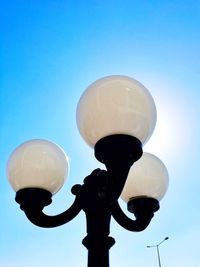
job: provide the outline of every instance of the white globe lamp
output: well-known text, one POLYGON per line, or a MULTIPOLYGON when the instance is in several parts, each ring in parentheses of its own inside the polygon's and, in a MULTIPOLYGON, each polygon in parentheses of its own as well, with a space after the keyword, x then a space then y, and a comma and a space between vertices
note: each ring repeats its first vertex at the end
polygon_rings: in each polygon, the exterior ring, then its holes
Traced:
POLYGON ((16 192, 22 189, 27 188, 37 188, 44 189, 54 194, 62 187, 68 174, 69 170, 69 166, 68 159, 63 150, 59 146, 52 142, 46 140, 36 139, 25 142, 17 147, 13 152, 10 157, 7 164, 7 175, 11 184, 13 188, 16 192))
POLYGON ((132 199, 139 197, 146 197, 153 198, 159 201, 163 198, 167 190, 169 181, 168 172, 165 166, 161 160, 155 156, 149 153, 143 153, 143 155, 131 168, 128 175, 125 185, 121 194, 121 198, 126 202, 128 202, 132 199))
POLYGON ((80 99, 77 108, 77 116, 76 114, 78 128, 81 135, 88 145, 94 147, 97 142, 104 137, 111 135, 120 134, 128 135, 136 137, 143 144, 148 141, 155 127, 156 121, 156 109, 154 101, 148 90, 140 83, 134 79, 126 76, 113 75, 98 80, 90 85, 83 94, 80 99))

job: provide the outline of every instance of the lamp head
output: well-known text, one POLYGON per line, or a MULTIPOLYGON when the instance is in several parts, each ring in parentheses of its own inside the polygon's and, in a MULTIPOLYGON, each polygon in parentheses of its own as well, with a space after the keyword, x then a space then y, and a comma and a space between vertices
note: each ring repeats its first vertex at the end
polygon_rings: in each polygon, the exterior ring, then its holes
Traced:
POLYGON ((63 150, 59 146, 52 142, 46 140, 36 139, 34 140, 30 140, 22 144, 15 149, 9 158, 7 165, 7 174, 9 181, 16 192, 22 189, 27 188, 37 188, 44 189, 54 194, 63 186, 66 177, 67 177, 69 169, 68 159, 63 150))
POLYGON ((144 152, 142 157, 138 160, 130 170, 124 188, 122 192, 121 197, 125 202, 129 202, 132 199, 140 197, 146 197, 155 199, 160 201, 167 191, 169 179, 168 176, 168 172, 165 166, 160 159, 153 155, 149 153, 144 152))
POLYGON ((76 116, 77 120, 77 125, 80 133, 84 140, 92 147, 101 139, 107 136, 120 134, 133 136, 139 140, 143 144, 148 141, 155 127, 156 121, 156 108, 152 97, 147 89, 139 82, 129 77, 125 76, 113 75, 98 80, 90 85, 83 94, 80 99, 77 108, 77 112, 76 116))

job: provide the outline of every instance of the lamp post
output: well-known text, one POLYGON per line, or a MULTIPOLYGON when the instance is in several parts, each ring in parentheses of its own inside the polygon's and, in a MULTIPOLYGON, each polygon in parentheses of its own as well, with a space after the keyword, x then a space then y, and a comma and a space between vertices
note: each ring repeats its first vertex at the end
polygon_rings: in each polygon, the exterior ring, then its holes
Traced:
POLYGON ((83 244, 88 250, 88 267, 109 267, 109 250, 116 240, 109 236, 111 216, 124 228, 131 231, 142 231, 147 227, 155 213, 159 208, 159 202, 166 192, 168 185, 168 173, 164 164, 155 156, 149 153, 143 153, 142 147, 149 139, 154 129, 156 121, 156 108, 153 99, 147 89, 139 82, 126 76, 115 75, 102 78, 90 85, 81 97, 77 107, 77 125, 83 139, 93 148, 96 159, 105 165, 106 170, 97 169, 84 179, 83 185, 74 185, 71 190, 76 199, 69 209, 60 214, 52 216, 43 213, 43 208, 52 202, 51 198, 63 185, 68 173, 69 166, 67 157, 62 149, 54 143, 43 139, 31 140, 22 144, 15 149, 8 160, 7 173, 9 180, 16 193, 16 202, 20 204, 20 208, 24 211, 28 219, 34 224, 41 227, 55 227, 66 223, 73 219, 81 210, 85 212, 87 225, 87 235, 83 240, 83 244), (120 195, 127 204, 128 210, 136 216, 134 220, 125 215, 118 202, 120 195))
POLYGON ((165 241, 169 239, 169 237, 165 237, 165 239, 161 241, 161 242, 156 245, 151 245, 146 247, 148 248, 152 248, 156 247, 158 259, 159 267, 161 267, 161 262, 160 257, 159 246, 165 241))

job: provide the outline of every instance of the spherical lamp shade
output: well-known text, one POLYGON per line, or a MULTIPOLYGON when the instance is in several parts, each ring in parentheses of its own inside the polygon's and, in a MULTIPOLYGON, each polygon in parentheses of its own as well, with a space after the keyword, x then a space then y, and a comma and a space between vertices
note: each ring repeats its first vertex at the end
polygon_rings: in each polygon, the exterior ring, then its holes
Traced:
POLYGON ((150 137, 155 127, 156 121, 156 108, 152 97, 147 89, 139 82, 129 77, 115 75, 102 78, 90 85, 81 97, 77 107, 77 125, 81 135, 88 145, 89 144, 92 148, 101 138, 115 134, 125 134, 133 136, 139 139, 144 144, 150 137))
POLYGON ((168 187, 169 180, 168 176, 168 172, 165 166, 160 159, 153 155, 149 153, 143 153, 143 155, 131 168, 128 177, 121 195, 121 197, 126 203, 133 198, 138 197, 150 197, 158 200, 158 201, 162 199, 166 192, 168 187))
POLYGON ((13 188, 17 193, 20 189, 29 188, 39 188, 44 189, 54 194, 62 187, 66 178, 68 174, 69 166, 67 157, 64 152, 59 146, 52 142, 45 140, 31 140, 22 144, 14 150, 9 159, 7 165, 7 175, 11 184, 13 188))

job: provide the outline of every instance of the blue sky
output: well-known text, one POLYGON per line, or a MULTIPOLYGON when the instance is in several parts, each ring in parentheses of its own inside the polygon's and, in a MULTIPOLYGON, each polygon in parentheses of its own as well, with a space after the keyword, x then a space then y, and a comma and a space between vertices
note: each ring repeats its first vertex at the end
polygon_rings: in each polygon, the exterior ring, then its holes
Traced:
POLYGON ((199 159, 200 133, 199 121, 200 109, 200 1, 144 1, 114 0, 102 1, 98 0, 82 1, 51 0, 37 1, 2 1, 2 14, 0 19, 2 27, 1 44, 0 131, 0 187, 1 193, 0 248, 0 267, 28 267, 86 266, 87 252, 80 242, 85 235, 85 217, 81 213, 75 220, 64 226, 52 229, 43 229, 30 224, 14 200, 15 195, 7 181, 5 170, 8 157, 15 147, 26 140, 34 138, 50 139, 59 144, 66 152, 70 159, 70 175, 66 183, 59 193, 55 195, 53 204, 45 211, 54 214, 62 211, 70 205, 73 200, 70 189, 73 184, 82 182, 83 178, 100 165, 94 158, 92 149, 87 146, 78 133, 75 118, 76 106, 80 96, 87 86, 98 78, 113 74, 128 75, 138 80, 148 88, 154 98, 157 107, 158 119, 155 132, 143 150, 159 156, 167 166, 170 177, 170 185, 166 196, 160 203, 161 207, 147 229, 141 233, 128 232, 112 221, 111 234, 116 240, 116 244, 111 250, 111 267, 131 266, 144 267, 153 267, 157 265, 156 250, 147 249, 145 245, 155 244, 168 235, 170 239, 164 243, 160 249, 162 263, 163 267, 199 267, 200 262, 199 255, 200 223, 199 207, 200 169, 199 159))

